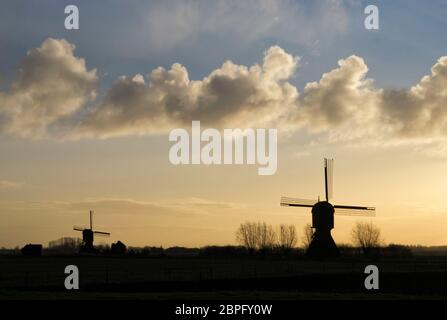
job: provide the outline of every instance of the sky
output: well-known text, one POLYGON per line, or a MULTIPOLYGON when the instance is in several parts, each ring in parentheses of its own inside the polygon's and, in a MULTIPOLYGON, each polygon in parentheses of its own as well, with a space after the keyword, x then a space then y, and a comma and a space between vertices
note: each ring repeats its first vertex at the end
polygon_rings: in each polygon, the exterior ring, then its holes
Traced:
POLYGON ((244 221, 265 221, 274 225, 294 223, 301 237, 305 225, 311 221, 310 210, 279 207, 280 196, 314 199, 324 195, 323 157, 334 158, 334 204, 368 205, 377 207, 376 218, 336 216, 333 235, 337 243, 350 243, 350 231, 357 221, 372 222, 381 228, 384 243, 447 245, 447 206, 445 202, 447 170, 447 109, 447 43, 445 39, 447 2, 438 0, 428 2, 412 0, 374 1, 379 9, 379 30, 366 30, 364 9, 370 2, 353 0, 279 1, 51 1, 40 1, 2 1, 0 13, 0 246, 11 247, 32 243, 44 243, 65 236, 81 236, 71 227, 88 224, 88 210, 95 210, 94 227, 112 234, 110 238, 96 240, 110 243, 119 240, 129 245, 193 246, 235 244, 235 230, 244 221), (278 130, 278 165, 275 175, 259 176, 255 165, 173 165, 169 160, 169 132, 176 128, 190 129, 193 120, 201 121, 204 128, 272 128, 278 130), (64 9, 70 3, 79 7, 79 30, 66 30, 64 9))

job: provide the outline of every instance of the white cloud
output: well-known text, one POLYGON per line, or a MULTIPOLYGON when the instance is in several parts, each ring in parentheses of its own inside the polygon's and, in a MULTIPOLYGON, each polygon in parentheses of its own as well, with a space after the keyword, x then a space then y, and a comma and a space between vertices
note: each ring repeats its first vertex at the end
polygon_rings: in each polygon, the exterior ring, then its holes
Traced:
POLYGON ((365 78, 368 70, 367 65, 361 57, 354 55, 338 61, 339 67, 323 74, 319 82, 313 82, 306 84, 296 116, 296 121, 307 121, 308 127, 315 130, 328 129, 340 126, 348 123, 352 129, 353 121, 361 122, 365 123, 371 121, 374 116, 375 106, 378 100, 377 93, 372 86, 372 81, 365 78))
POLYGON ((397 135, 404 138, 433 138, 446 137, 447 131, 447 56, 439 58, 437 62, 431 69, 431 74, 423 77, 419 83, 408 90, 394 91, 383 91, 380 109, 383 121, 389 124, 397 135))
POLYGON ((275 45, 265 52, 263 64, 247 67, 228 61, 201 80, 190 80, 187 69, 178 63, 173 64, 169 70, 159 67, 151 72, 146 83, 141 75, 120 78, 112 87, 103 101, 90 111, 78 126, 76 134, 82 136, 96 136, 105 137, 121 135, 153 133, 163 132, 176 127, 190 124, 192 120, 200 120, 205 125, 220 126, 238 126, 249 127, 274 122, 293 109, 297 98, 297 89, 286 81, 293 73, 299 60, 275 45))
MULTIPOLYGON (((376 88, 372 79, 367 78, 368 66, 362 58, 354 55, 338 61, 338 66, 322 75, 320 81, 308 83, 301 94, 288 80, 294 75, 300 59, 291 55, 278 46, 274 46, 265 51, 262 63, 246 66, 227 61, 200 80, 190 80, 187 68, 175 62, 168 71, 161 67, 154 69, 145 77, 141 74, 120 77, 101 99, 95 99, 97 79, 95 70, 87 70, 83 59, 74 56, 74 46, 63 40, 48 39, 39 48, 30 50, 20 66, 17 78, 8 89, 0 93, 0 132, 33 137, 54 136, 63 132, 66 138, 107 137, 141 134, 159 134, 180 126, 189 126, 192 120, 201 120, 205 126, 221 127, 277 127, 284 131, 304 129, 328 133, 329 141, 345 141, 382 144, 409 142, 415 145, 427 145, 444 139, 447 133, 447 57, 441 57, 431 69, 431 73, 411 88, 399 91, 376 88)), ((436 152, 444 152, 445 147, 438 147, 436 152)))
POLYGON ((16 78, 7 91, 0 92, 0 131, 15 134, 21 136, 44 136, 51 125, 67 116, 71 115, 95 96, 95 88, 97 79, 95 70, 87 71, 85 65, 85 60, 73 56, 75 46, 64 40, 58 40, 49 38, 38 48, 30 49, 19 67, 16 78))

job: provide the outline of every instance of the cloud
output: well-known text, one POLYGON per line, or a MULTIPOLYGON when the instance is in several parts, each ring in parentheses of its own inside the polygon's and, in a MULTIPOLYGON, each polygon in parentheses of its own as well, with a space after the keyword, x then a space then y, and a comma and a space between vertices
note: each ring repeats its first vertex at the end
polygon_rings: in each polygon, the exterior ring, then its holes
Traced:
POLYGON ((22 187, 23 185, 23 183, 19 182, 4 180, 0 180, 0 189, 17 189, 22 187))
POLYGON ((142 75, 120 78, 112 87, 103 101, 90 111, 80 123, 75 134, 82 136, 96 136, 105 137, 134 134, 159 133, 180 126, 190 125, 192 120, 200 120, 206 125, 222 127, 227 126, 253 126, 274 122, 291 110, 296 103, 297 89, 286 81, 293 74, 299 59, 292 56, 279 47, 275 46, 266 51, 262 65, 244 66, 228 61, 201 80, 193 81, 189 79, 187 69, 176 62, 168 71, 160 67, 149 73, 147 83, 142 75))
POLYGON ((419 83, 408 90, 398 90, 383 91, 380 109, 382 116, 382 120, 390 125, 395 133, 400 137, 405 138, 436 138, 445 137, 447 132, 447 56, 440 58, 437 62, 431 69, 431 74, 423 77, 419 83))
POLYGON ((360 57, 354 55, 338 61, 339 67, 323 74, 319 82, 313 82, 306 84, 296 115, 297 122, 305 121, 308 127, 315 130, 330 129, 348 123, 352 126, 352 121, 365 122, 371 121, 374 116, 375 107, 378 97, 370 79, 366 79, 368 68, 364 60, 360 57))
POLYGON ((98 212, 106 212, 109 214, 146 214, 158 216, 176 216, 180 214, 186 214, 185 209, 181 210, 175 210, 165 205, 158 203, 136 201, 132 199, 102 198, 100 199, 88 199, 76 202, 62 202, 54 203, 53 205, 63 210, 70 212, 74 211, 79 213, 86 212, 90 210, 94 210, 98 212))
POLYGON ((415 85, 408 89, 398 90, 375 88, 372 79, 366 78, 368 70, 367 65, 361 57, 352 56, 338 61, 339 67, 323 74, 319 82, 308 83, 305 88, 300 100, 295 119, 297 124, 305 122, 308 129, 329 131, 333 140, 358 140, 386 144, 407 143, 425 145, 435 142, 435 150, 446 149, 438 144, 447 136, 447 111, 445 107, 447 103, 447 57, 441 57, 431 69, 431 74, 425 76, 415 85))
POLYGON ((19 66, 16 79, 5 92, 0 92, 0 131, 22 136, 40 137, 46 135, 51 126, 64 118, 73 114, 95 96, 95 91, 97 78, 95 70, 86 71, 85 61, 73 55, 75 46, 62 39, 58 40, 49 38, 43 42, 39 48, 29 50, 25 58, 19 66))
POLYGON ((166 217, 166 216, 175 217, 179 216, 186 217, 191 217, 211 213, 216 210, 224 210, 238 207, 240 206, 232 203, 222 202, 199 198, 190 198, 167 201, 148 202, 122 198, 92 198, 76 202, 60 202, 50 203, 51 206, 65 210, 80 212, 87 212, 92 209, 111 214, 148 214, 153 216, 166 217))
POLYGON ((207 213, 211 211, 218 210, 222 210, 239 208, 239 209, 243 207, 243 205, 234 203, 217 201, 199 198, 189 197, 191 198, 177 200, 177 201, 166 203, 169 207, 178 208, 193 208, 197 212, 207 213))
POLYGON ((74 46, 64 40, 47 39, 39 48, 30 50, 20 66, 17 78, 8 89, 0 93, 0 132, 32 137, 103 138, 118 136, 148 134, 163 134, 176 127, 189 127, 192 120, 201 120, 205 126, 219 127, 277 127, 284 131, 304 130, 327 133, 330 141, 353 141, 386 144, 403 142, 424 145, 446 138, 447 105, 447 57, 441 57, 431 69, 431 73, 425 76, 416 84, 408 89, 396 90, 376 88, 372 79, 367 77, 368 67, 363 58, 353 55, 338 61, 338 66, 322 75, 318 81, 307 83, 301 93, 289 82, 299 64, 299 57, 291 55, 278 46, 273 46, 265 51, 262 63, 246 66, 227 61, 200 80, 190 80, 187 68, 176 62, 168 69, 158 67, 145 76, 138 74, 119 78, 101 98, 95 98, 97 83, 96 69, 87 70, 83 59, 74 56, 74 46))

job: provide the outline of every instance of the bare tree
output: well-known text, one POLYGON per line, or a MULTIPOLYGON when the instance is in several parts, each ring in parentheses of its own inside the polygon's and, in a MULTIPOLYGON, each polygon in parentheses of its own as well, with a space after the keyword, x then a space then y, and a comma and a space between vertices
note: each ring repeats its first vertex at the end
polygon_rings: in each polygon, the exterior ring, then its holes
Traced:
POLYGON ((47 251, 48 250, 54 253, 61 253, 66 254, 73 253, 77 252, 82 244, 82 239, 76 238, 66 237, 65 237, 55 240, 49 242, 47 251))
POLYGON ((275 246, 277 236, 276 233, 271 225, 267 225, 264 221, 263 223, 258 222, 257 225, 257 246, 256 246, 258 250, 265 252, 265 251, 270 250, 275 246))
POLYGON ((311 225, 310 224, 306 224, 303 230, 304 236, 303 234, 302 241, 303 246, 306 250, 308 248, 312 240, 313 235, 314 233, 314 231, 311 225))
POLYGON ((279 227, 279 234, 278 238, 279 243, 278 243, 280 248, 285 251, 289 251, 296 246, 297 240, 297 236, 296 229, 294 225, 287 225, 281 224, 279 227))
POLYGON ((381 242, 380 235, 380 229, 375 226, 371 222, 367 223, 358 222, 354 227, 351 233, 352 239, 355 245, 361 248, 364 254, 366 255, 370 253, 371 249, 380 247, 381 242))
POLYGON ((257 245, 257 224, 253 222, 246 222, 242 224, 241 224, 237 230, 236 233, 236 238, 238 242, 239 243, 244 246, 250 251, 248 252, 252 252, 256 249, 257 245))
POLYGON ((244 246, 251 252, 258 250, 264 252, 273 248, 276 243, 277 235, 275 231, 271 225, 268 225, 264 222, 246 222, 241 224, 236 232, 236 238, 238 242, 244 246))

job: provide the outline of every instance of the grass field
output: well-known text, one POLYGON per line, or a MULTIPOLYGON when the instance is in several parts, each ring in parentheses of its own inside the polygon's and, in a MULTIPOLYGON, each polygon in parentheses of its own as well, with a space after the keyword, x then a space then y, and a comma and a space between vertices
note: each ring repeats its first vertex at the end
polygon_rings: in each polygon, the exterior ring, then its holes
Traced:
POLYGON ((383 259, 376 261, 357 259, 343 259, 322 262, 302 259, 258 258, 155 257, 151 258, 127 257, 47 256, 39 257, 0 256, 0 298, 5 299, 201 299, 372 299, 413 299, 428 298, 447 299, 447 257, 418 257, 403 259, 383 259), (365 278, 364 269, 367 264, 376 264, 380 271, 380 289, 375 292, 365 291, 363 283, 365 278), (64 270, 66 265, 76 265, 80 272, 80 291, 66 291, 63 285, 65 277, 64 270))

